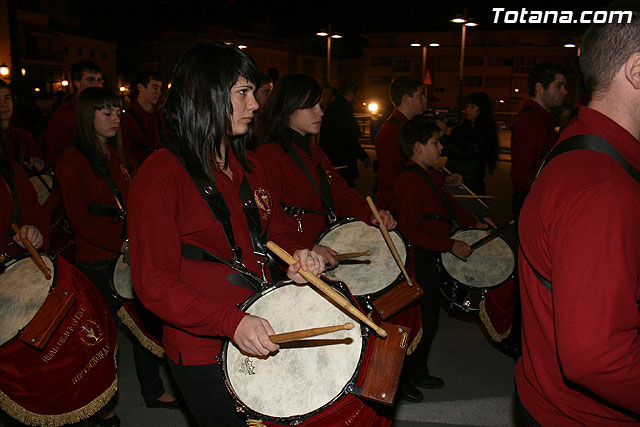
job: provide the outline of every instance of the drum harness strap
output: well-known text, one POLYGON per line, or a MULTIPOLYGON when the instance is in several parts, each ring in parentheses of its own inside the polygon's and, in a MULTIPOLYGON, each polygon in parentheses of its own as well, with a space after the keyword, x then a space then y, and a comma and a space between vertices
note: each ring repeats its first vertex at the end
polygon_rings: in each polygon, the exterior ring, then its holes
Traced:
POLYGON ((184 257, 201 261, 223 263, 235 271, 227 276, 227 280, 232 284, 245 287, 255 292, 262 290, 268 282, 266 271, 268 269, 273 281, 279 280, 281 275, 278 265, 266 250, 267 233, 262 231, 259 210, 256 204, 252 190, 245 175, 241 183, 239 195, 244 202, 243 209, 250 232, 252 245, 255 254, 263 259, 259 262, 262 268, 262 279, 242 263, 242 250, 235 240, 232 227, 230 210, 214 182, 197 177, 189 171, 177 141, 171 141, 166 147, 178 158, 191 177, 196 187, 204 199, 212 214, 222 227, 228 244, 232 252, 233 256, 231 260, 225 260, 200 247, 182 242, 181 247, 181 253, 184 257))
POLYGON ((447 213, 448 217, 439 214, 431 213, 423 213, 422 220, 438 220, 446 222, 450 225, 451 229, 450 231, 455 231, 458 227, 457 221, 457 216, 454 208, 448 200, 443 196, 425 170, 417 165, 410 164, 405 167, 404 171, 414 172, 421 176, 426 183, 431 187, 440 200, 447 213))
MULTIPOLYGON (((143 144, 137 141, 133 143, 133 147, 138 149, 147 153, 152 153, 156 151, 156 148, 154 148, 150 137, 145 127, 139 114, 132 108, 128 110, 131 115, 141 131, 147 143, 148 144, 143 144)), ((157 123, 159 135, 162 135, 162 126, 161 122, 157 119, 157 123)))
POLYGON ((107 217, 111 218, 113 223, 117 223, 119 221, 123 221, 123 226, 121 234, 121 238, 125 238, 126 234, 126 222, 127 214, 123 198, 108 170, 107 170, 104 177, 108 184, 115 198, 118 208, 110 206, 98 204, 91 204, 87 205, 88 212, 93 215, 107 217))
MULTIPOLYGON (((625 170, 636 182, 640 183, 640 170, 635 168, 605 139, 599 136, 587 134, 578 135, 568 138, 557 145, 547 156, 538 170, 535 178, 537 179, 544 167, 553 159, 563 153, 576 150, 590 150, 599 152, 607 155, 620 163, 625 170)), ((550 291, 552 291, 552 283, 541 274, 538 271, 529 260, 521 244, 520 248, 524 258, 536 277, 543 286, 550 291)), ((637 307, 640 311, 640 302, 637 307)))
POLYGON ((328 216, 327 217, 330 226, 337 221, 337 217, 335 213, 334 200, 331 192, 331 188, 326 176, 326 173, 321 163, 318 163, 317 168, 319 187, 304 163, 297 150, 295 149, 294 144, 289 141, 285 145, 284 149, 287 154, 292 157, 297 164, 311 183, 314 189, 318 195, 326 211, 317 211, 281 203, 284 211, 290 216, 294 217, 298 222, 298 231, 302 233, 302 218, 305 212, 328 216))

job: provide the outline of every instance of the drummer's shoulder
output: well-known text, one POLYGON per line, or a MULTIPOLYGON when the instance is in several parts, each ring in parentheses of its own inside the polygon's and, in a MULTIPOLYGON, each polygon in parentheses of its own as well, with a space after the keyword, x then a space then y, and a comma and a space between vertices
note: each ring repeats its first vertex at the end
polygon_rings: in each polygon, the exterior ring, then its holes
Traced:
POLYGON ((187 173, 180 161, 169 149, 161 148, 153 153, 143 161, 136 174, 136 178, 140 181, 143 177, 146 179, 153 179, 163 181, 172 180, 179 176, 182 172, 187 173))
POLYGON ((285 154, 283 147, 279 144, 274 142, 269 142, 259 146, 255 151, 254 155, 256 158, 264 160, 265 157, 269 158, 273 158, 275 156, 279 156, 285 154))

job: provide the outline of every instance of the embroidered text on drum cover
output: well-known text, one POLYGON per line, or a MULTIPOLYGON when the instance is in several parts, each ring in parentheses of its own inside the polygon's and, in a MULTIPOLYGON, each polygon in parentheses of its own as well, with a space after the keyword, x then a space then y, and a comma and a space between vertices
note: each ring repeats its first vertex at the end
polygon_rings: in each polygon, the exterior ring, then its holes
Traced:
POLYGON ((110 347, 107 342, 103 348, 93 355, 84 369, 74 376, 72 380, 73 384, 77 384, 85 375, 101 361, 108 355, 110 354, 110 347))
POLYGON ((47 363, 50 362, 67 340, 76 328, 78 324, 86 312, 86 310, 83 306, 79 306, 78 311, 74 315, 72 321, 61 336, 60 336, 56 342, 46 354, 42 358, 43 362, 47 363))

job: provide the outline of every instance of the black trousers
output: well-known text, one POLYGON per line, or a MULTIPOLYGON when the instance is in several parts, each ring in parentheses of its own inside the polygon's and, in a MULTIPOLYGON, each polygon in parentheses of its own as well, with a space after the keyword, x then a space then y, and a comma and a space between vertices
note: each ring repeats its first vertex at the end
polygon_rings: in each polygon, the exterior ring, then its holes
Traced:
MULTIPOLYGON (((159 374, 159 367, 160 359, 142 346, 134 336, 132 340, 133 346, 134 360, 137 376, 140 384, 142 397, 147 400, 155 400, 164 394, 165 390, 159 374)), ((101 292, 105 298, 113 319, 116 325, 120 324, 117 312, 121 306, 120 302, 114 297, 111 285, 113 268, 118 259, 114 259, 101 261, 77 261, 75 265, 80 269, 101 292)))
POLYGON ((415 274, 418 282, 424 291, 424 295, 420 298, 419 303, 421 309, 422 321, 423 335, 421 340, 415 351, 405 360, 405 367, 403 370, 403 380, 408 381, 420 379, 429 374, 428 363, 429 356, 432 344, 438 330, 440 309, 440 296, 441 274, 437 262, 440 253, 425 250, 414 245, 415 274))
POLYGON ((185 366, 179 362, 178 364, 167 358, 173 376, 184 398, 189 409, 194 416, 199 427, 228 426, 246 427, 246 423, 235 410, 235 404, 225 386, 221 367, 217 364, 185 366))

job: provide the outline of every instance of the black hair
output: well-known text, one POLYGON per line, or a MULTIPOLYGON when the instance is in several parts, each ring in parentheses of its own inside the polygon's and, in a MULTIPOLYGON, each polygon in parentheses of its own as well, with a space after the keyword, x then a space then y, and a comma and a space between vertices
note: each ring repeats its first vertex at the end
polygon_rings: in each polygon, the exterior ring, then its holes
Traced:
POLYGON ((536 94, 536 84, 541 83, 545 90, 546 90, 555 79, 557 74, 560 74, 566 77, 567 72, 565 68, 557 64, 551 63, 541 63, 534 66, 530 72, 528 79, 528 90, 529 96, 534 97, 536 94))
MULTIPOLYGON (((78 97, 74 110, 74 124, 75 128, 73 145, 88 161, 95 175, 102 178, 106 177, 108 173, 108 159, 99 149, 95 127, 95 112, 105 108, 113 108, 122 109, 121 98, 112 90, 107 88, 97 87, 91 87, 82 91, 78 97)), ((119 129, 114 137, 107 138, 106 143, 114 147, 120 158, 130 174, 132 174, 133 169, 123 154, 122 144, 119 129)))
POLYGON ((401 106, 403 96, 406 95, 412 97, 415 92, 422 86, 422 83, 418 80, 414 78, 405 76, 401 76, 394 79, 391 83, 389 91, 390 97, 395 107, 401 106))
POLYGON ((281 78, 275 86, 265 106, 264 112, 261 118, 261 127, 264 137, 264 142, 275 142, 285 146, 288 140, 286 132, 289 127, 290 116, 297 110, 311 108, 320 102, 322 91, 320 86, 315 79, 303 74, 291 74, 281 78))
POLYGON ((148 84, 151 80, 162 81, 162 79, 159 73, 155 71, 149 70, 143 70, 136 73, 133 78, 130 86, 133 99, 137 98, 139 94, 139 90, 137 88, 137 84, 141 84, 146 88, 148 84))
MULTIPOLYGON (((241 76, 254 85, 259 78, 259 71, 253 59, 246 53, 234 46, 203 41, 197 43, 184 53, 176 65, 173 73, 172 84, 163 107, 170 139, 178 141, 189 171, 197 177, 210 180, 214 179, 211 169, 211 155, 221 155, 221 147, 227 142, 238 160, 245 170, 250 170, 246 155, 245 144, 251 138, 253 131, 253 121, 246 135, 232 136, 231 118, 233 111, 230 91, 241 76)), ((228 159, 225 155, 225 169, 228 164, 228 159)))
POLYGON ((423 145, 434 136, 439 136, 441 130, 433 118, 418 116, 409 120, 402 125, 400 133, 400 147, 407 158, 411 158, 414 153, 414 146, 417 141, 423 145))
POLYGON ((72 64, 70 68, 71 81, 81 81, 83 72, 97 73, 101 73, 101 69, 99 65, 92 61, 88 60, 81 60, 72 64))
POLYGON ((484 137, 486 145, 484 152, 487 156, 484 160, 488 166, 490 174, 494 172, 498 159, 499 143, 496 125, 494 117, 491 99, 485 92, 476 92, 466 96, 466 103, 479 106, 479 113, 473 124, 473 128, 484 137))

